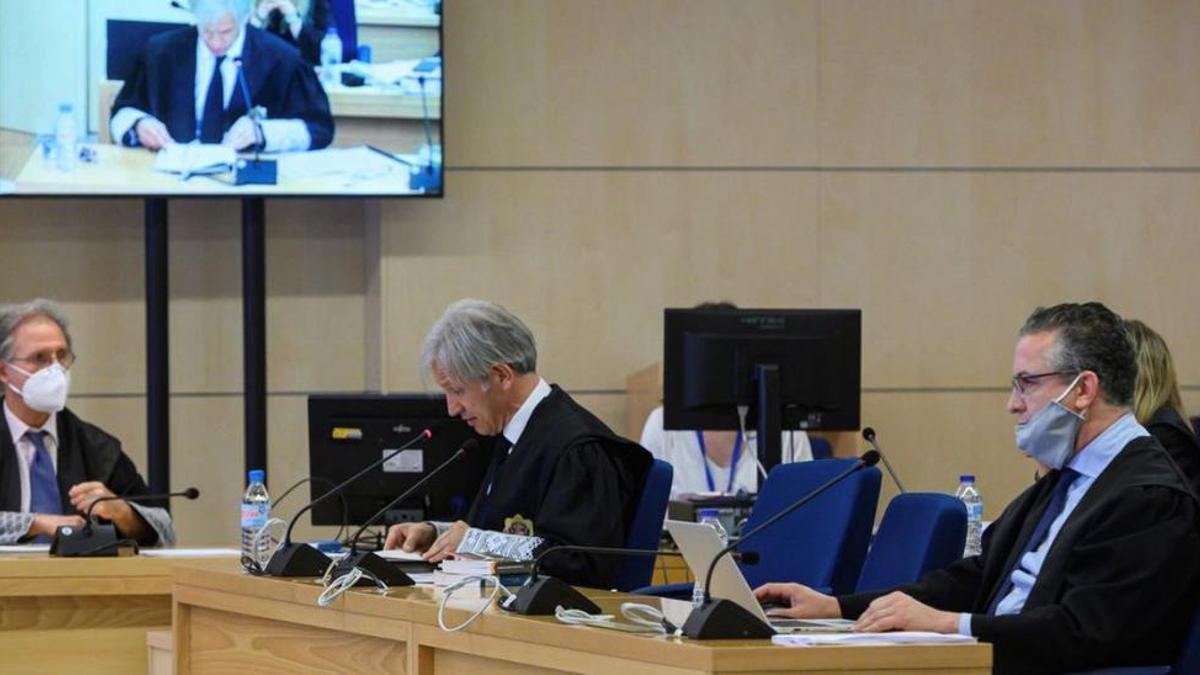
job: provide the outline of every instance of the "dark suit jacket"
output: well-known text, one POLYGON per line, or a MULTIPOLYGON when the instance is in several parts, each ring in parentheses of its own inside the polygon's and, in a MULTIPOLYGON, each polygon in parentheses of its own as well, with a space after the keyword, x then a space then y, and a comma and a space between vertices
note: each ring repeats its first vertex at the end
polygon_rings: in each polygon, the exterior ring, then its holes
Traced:
POLYGON ((1181 470, 1195 491, 1200 495, 1200 442, 1193 431, 1187 425, 1177 411, 1169 406, 1164 406, 1157 411, 1145 426, 1148 431, 1161 443, 1181 470))
MULTIPOLYGON (((972 613, 972 629, 977 637, 994 645, 994 670, 998 673, 1036 673, 1094 669, 1100 667, 1173 663, 1196 609, 1200 578, 1200 506, 1179 469, 1152 436, 1132 440, 1098 477, 1058 533, 1020 614, 992 617, 987 612, 1005 574, 1024 551, 1035 525, 1047 507, 1061 472, 1053 470, 1020 495, 984 533, 982 552, 897 589, 936 609, 972 613)), ((838 597, 844 617, 856 618, 879 593, 838 597)))
MULTIPOLYGON (((275 35, 247 25, 242 57, 243 69, 253 105, 266 107, 268 119, 300 119, 306 124, 311 138, 311 150, 328 146, 332 140, 334 127, 327 97, 311 66, 304 62, 296 48, 275 35)), ((196 137, 195 89, 196 51, 199 35, 195 27, 162 32, 150 39, 130 78, 126 80, 112 107, 113 114, 125 107, 134 107, 153 115, 164 123, 175 141, 189 142, 196 137)), ((222 129, 226 130, 248 111, 241 88, 236 86, 223 119, 222 129)))
POLYGON ((297 47, 305 61, 313 66, 320 65, 320 44, 330 24, 330 10, 327 0, 313 0, 306 15, 303 19, 299 35, 293 36, 279 10, 272 10, 264 27, 268 32, 297 47))
MULTIPOLYGON (((149 490, 133 463, 123 451, 119 440, 95 426, 81 420, 67 408, 57 414, 58 449, 57 454, 57 476, 64 515, 76 513, 67 494, 71 487, 81 482, 100 481, 119 496, 131 496, 147 494, 149 490)), ((21 501, 20 477, 17 453, 4 415, 0 413, 0 511, 20 511, 21 501)), ((150 533, 140 544, 147 545, 155 543, 158 538, 152 527, 150 533)), ((147 504, 155 507, 161 504, 147 504)))

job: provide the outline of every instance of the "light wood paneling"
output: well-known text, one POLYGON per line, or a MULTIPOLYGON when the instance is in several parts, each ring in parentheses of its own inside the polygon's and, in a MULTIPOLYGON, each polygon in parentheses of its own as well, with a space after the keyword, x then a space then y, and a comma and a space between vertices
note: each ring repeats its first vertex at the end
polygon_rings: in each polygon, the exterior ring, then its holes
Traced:
POLYGON ((1200 179, 1193 175, 1051 174, 880 174, 830 174, 821 178, 821 283, 823 305, 863 307, 863 384, 869 387, 998 387, 1008 381, 1016 332, 1036 305, 1098 299, 1118 312, 1141 318, 1177 345, 1184 381, 1200 380, 1200 366, 1188 336, 1200 333, 1200 314, 1179 310, 1190 284, 1182 274, 1200 257, 1200 232, 1193 223, 1200 206, 1200 179))
POLYGON ((772 166, 816 163, 816 4, 808 0, 759 0, 750 3, 721 0, 606 0, 556 0, 520 1, 468 0, 445 5, 447 164, 454 166, 538 166, 705 165, 772 166))
POLYGON ((1200 119, 1193 113, 1200 105, 1200 5, 1188 1, 1126 2, 1119 0, 1068 2, 966 0, 918 0, 899 2, 824 0, 820 3, 819 112, 820 158, 827 165, 1091 166, 1104 165, 1195 166, 1200 163, 1200 119))
POLYGON ((454 176, 454 195, 440 204, 384 203, 382 212, 384 281, 388 389, 403 390, 419 385, 416 361, 421 339, 448 303, 463 297, 480 297, 506 305, 529 324, 539 342, 539 370, 570 389, 624 390, 624 375, 660 358, 663 306, 690 306, 707 299, 729 299, 748 306, 817 306, 819 299, 816 253, 819 241, 815 219, 816 179, 808 175, 767 172, 698 173, 658 172, 592 172, 528 173, 474 172, 454 176))

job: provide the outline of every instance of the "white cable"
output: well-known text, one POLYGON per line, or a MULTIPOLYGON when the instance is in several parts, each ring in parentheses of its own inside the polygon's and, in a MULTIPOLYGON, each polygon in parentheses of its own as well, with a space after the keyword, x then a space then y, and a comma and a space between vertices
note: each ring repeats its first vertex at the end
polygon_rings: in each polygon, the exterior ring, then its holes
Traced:
POLYGON ((334 579, 328 584, 317 599, 318 606, 327 607, 335 600, 357 584, 364 576, 376 584, 376 591, 381 595, 387 595, 390 589, 387 584, 368 571, 355 567, 348 573, 334 579))
MULTIPOLYGON (((739 405, 736 407, 739 421, 739 428, 744 444, 748 443, 748 436, 746 428, 746 418, 749 409, 749 405, 739 405)), ((760 475, 765 482, 767 476, 767 472, 759 457, 761 450, 761 439, 756 438, 755 451, 753 456, 760 475)))
POLYGON ((593 615, 579 609, 565 609, 561 605, 555 608, 556 619, 563 623, 574 625, 585 625, 635 633, 666 633, 667 629, 663 622, 665 617, 659 609, 646 604, 627 602, 620 606, 621 615, 628 622, 618 622, 614 615, 608 614, 593 615))
POLYGON ((252 537, 251 549, 256 562, 264 568, 270 559, 282 544, 282 528, 286 528, 287 522, 282 519, 273 517, 268 519, 252 537), (262 538, 265 534, 272 536, 270 529, 273 526, 281 526, 281 535, 275 537, 273 544, 269 538, 264 545, 262 538), (263 556, 259 553, 266 550, 269 549, 269 553, 263 556))
POLYGON ((494 603, 502 591, 507 598, 516 598, 514 594, 502 585, 498 576, 492 575, 472 575, 455 582, 444 589, 438 608, 438 625, 445 632, 455 632, 465 629, 475 621, 494 603), (495 585, 491 594, 480 608, 464 622, 454 627, 448 627, 445 622, 444 612, 451 595, 456 591, 471 583, 478 583, 482 586, 486 586, 488 581, 495 585))

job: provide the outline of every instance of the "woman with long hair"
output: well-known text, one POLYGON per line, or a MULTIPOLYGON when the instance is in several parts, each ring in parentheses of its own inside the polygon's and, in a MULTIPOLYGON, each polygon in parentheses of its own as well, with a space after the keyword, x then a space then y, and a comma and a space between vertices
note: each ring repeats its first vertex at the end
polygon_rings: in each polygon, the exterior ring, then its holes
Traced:
POLYGON ((1160 335, 1138 320, 1126 320, 1126 329, 1136 353, 1138 370, 1135 386, 1134 413, 1137 419, 1165 448, 1182 470, 1195 490, 1200 494, 1200 444, 1188 420, 1188 415, 1182 404, 1173 360, 1165 342, 1160 335))

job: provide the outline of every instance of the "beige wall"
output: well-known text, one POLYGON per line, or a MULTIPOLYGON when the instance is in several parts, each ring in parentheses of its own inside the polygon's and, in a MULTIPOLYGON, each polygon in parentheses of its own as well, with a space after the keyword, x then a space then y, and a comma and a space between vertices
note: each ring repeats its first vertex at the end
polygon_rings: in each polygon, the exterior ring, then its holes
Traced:
MULTIPOLYGON (((1157 328, 1172 345, 1191 406, 1200 406, 1200 314, 1192 310, 1191 270, 1200 254, 1200 80, 1200 6, 1190 2, 818 0, 456 0, 446 3, 446 199, 438 201, 271 201, 268 206, 268 310, 271 484, 277 491, 307 472, 303 394, 317 390, 420 389, 414 358, 422 333, 448 302, 468 294, 500 301, 524 316, 539 335, 544 375, 572 390, 617 428, 624 428, 624 376, 661 358, 661 309, 716 298, 765 307, 861 307, 864 315, 863 414, 911 490, 951 490, 962 472, 978 473, 990 518, 1029 481, 1032 468, 1013 450, 1011 419, 1003 410, 1015 329, 1037 303, 1096 298, 1157 328)), ((145 457, 141 206, 132 200, 63 202, 19 200, 0 203, 0 299, 43 293, 63 300, 72 313, 81 352, 74 407, 123 437, 140 466, 145 457)), ((174 201, 171 206, 173 479, 205 489, 205 502, 176 509, 185 542, 233 541, 241 464, 239 208, 233 201, 174 201)))

